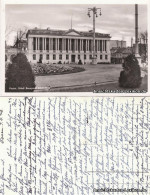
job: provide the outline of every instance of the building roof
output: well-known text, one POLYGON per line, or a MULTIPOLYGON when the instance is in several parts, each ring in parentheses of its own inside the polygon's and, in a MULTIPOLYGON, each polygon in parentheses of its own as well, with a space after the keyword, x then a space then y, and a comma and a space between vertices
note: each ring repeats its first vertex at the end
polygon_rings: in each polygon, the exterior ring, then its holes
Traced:
MULTIPOLYGON (((28 35, 51 35, 64 36, 68 35, 75 36, 90 37, 93 37, 93 31, 77 31, 73 29, 66 30, 62 30, 48 29, 50 28, 46 29, 40 29, 34 28, 36 29, 32 29, 28 30, 27 35, 28 38, 28 35)), ((107 34, 97 33, 96 31, 95 36, 95 37, 100 38, 111 38, 110 35, 111 34, 107 34)))
POLYGON ((122 53, 125 54, 129 54, 133 52, 133 49, 130 47, 128 47, 124 49, 122 53))
POLYGON ((117 53, 123 53, 123 51, 127 48, 118 48, 116 52, 117 53))

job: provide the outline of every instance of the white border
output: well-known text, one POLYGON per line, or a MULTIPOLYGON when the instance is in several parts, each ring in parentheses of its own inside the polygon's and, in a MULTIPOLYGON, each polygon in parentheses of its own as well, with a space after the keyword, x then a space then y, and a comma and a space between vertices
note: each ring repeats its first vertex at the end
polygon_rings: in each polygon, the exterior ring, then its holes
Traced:
MULTIPOLYGON (((5 5, 8 4, 93 4, 91 5, 98 4, 147 4, 148 6, 148 12, 147 10, 148 16, 148 22, 149 20, 150 1, 148 0, 127 0, 123 2, 119 0, 91 0, 62 0, 64 1, 58 0, 8 0, 1 0, 0 3, 0 19, 1 17, 0 24, 0 32, 1 30, 0 37, 0 76, 1 80, 0 85, 0 95, 3 96, 70 96, 80 96, 85 97, 89 96, 93 97, 97 96, 120 96, 118 97, 127 96, 150 96, 150 87, 149 83, 150 83, 149 67, 150 65, 148 63, 148 92, 146 93, 103 93, 83 92, 47 92, 35 93, 37 92, 29 93, 9 93, 11 92, 6 93, 4 85, 5 85, 5 5)), ((150 45, 149 34, 149 22, 148 25, 148 45, 150 45)), ((148 51, 148 57, 150 56, 149 49, 148 51)))

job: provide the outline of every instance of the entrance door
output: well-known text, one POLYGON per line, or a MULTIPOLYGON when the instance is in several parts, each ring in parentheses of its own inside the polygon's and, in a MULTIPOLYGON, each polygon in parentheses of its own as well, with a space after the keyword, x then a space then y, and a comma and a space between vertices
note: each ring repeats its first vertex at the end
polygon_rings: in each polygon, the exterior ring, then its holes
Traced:
POLYGON ((71 58, 71 62, 75 62, 75 55, 72 55, 71 58))

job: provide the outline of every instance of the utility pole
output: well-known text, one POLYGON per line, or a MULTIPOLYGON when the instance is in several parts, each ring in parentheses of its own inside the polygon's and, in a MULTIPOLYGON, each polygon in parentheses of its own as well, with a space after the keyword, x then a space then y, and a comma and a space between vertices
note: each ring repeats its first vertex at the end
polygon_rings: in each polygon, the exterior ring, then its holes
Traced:
POLYGON ((97 59, 95 51, 95 16, 98 17, 97 12, 97 10, 100 10, 100 15, 99 13, 100 17, 102 15, 101 12, 101 8, 98 8, 94 7, 92 8, 88 8, 88 14, 86 14, 90 17, 91 17, 90 14, 91 10, 93 13, 93 51, 92 64, 97 64, 96 59, 97 59))

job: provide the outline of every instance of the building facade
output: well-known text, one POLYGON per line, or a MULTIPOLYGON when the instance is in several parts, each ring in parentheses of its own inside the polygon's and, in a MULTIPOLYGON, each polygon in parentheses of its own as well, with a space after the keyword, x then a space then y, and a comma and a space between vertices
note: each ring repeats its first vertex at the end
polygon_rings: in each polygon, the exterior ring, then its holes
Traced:
POLYGON ((133 53, 133 49, 131 47, 123 48, 117 48, 113 47, 111 50, 111 63, 119 64, 124 63, 124 59, 129 55, 133 53))
POLYGON ((110 40, 110 49, 112 49, 114 47, 120 48, 118 47, 122 48, 126 48, 126 41, 120 40, 110 40))
MULTIPOLYGON (((73 29, 67 30, 69 31, 61 30, 53 30, 49 28, 45 30, 41 29, 34 28, 36 29, 28 30, 27 34, 28 48, 28 60, 33 63, 41 62, 44 63, 57 63, 66 64, 75 63, 75 64, 79 63, 79 60, 83 64, 88 64, 92 63, 93 40, 93 33, 92 31, 86 32, 77 31, 73 29)), ((97 61, 97 63, 110 63, 111 59, 110 46, 110 35, 108 34, 95 33, 95 46, 97 61)))

